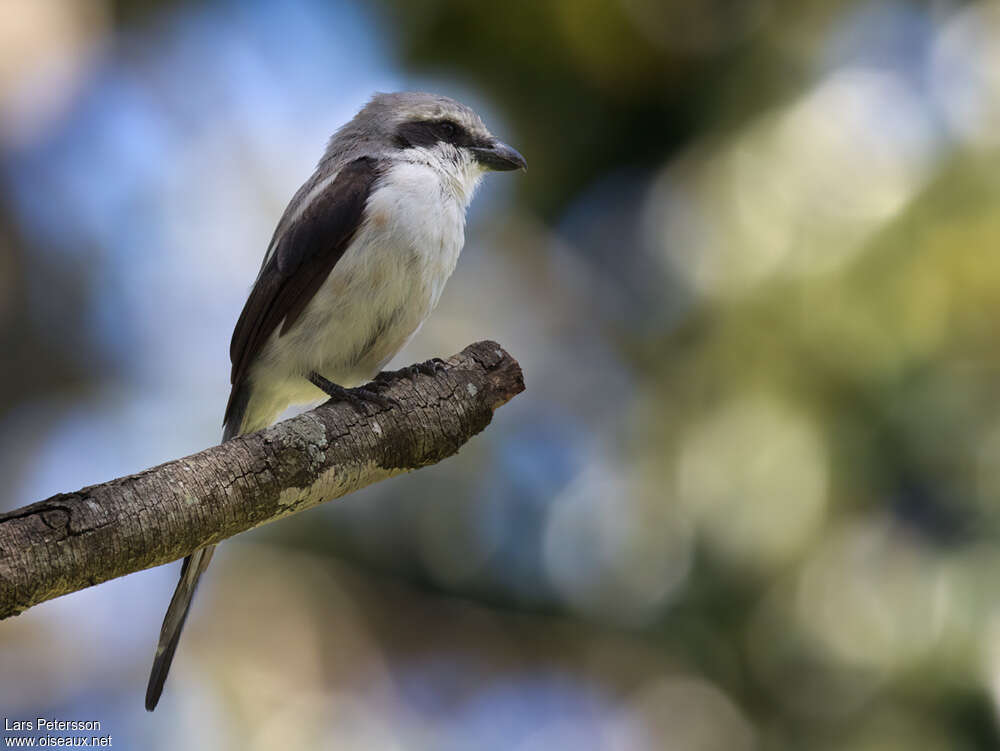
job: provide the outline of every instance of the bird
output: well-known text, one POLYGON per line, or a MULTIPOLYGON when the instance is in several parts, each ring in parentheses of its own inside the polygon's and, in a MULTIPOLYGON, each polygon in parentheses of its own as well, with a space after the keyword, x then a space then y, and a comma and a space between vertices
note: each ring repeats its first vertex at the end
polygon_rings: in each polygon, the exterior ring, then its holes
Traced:
MULTIPOLYGON (((314 172, 293 196, 277 225, 231 338, 231 391, 224 415, 223 442, 268 426, 290 405, 314 402, 326 395, 355 403, 386 400, 376 389, 363 388, 409 341, 435 307, 464 245, 466 210, 483 176, 490 171, 527 170, 524 156, 494 136, 473 109, 446 96, 422 92, 377 93, 331 137, 314 172)), ((163 621, 145 697, 146 710, 153 711, 159 700, 199 580, 210 562, 215 546, 210 544, 185 558, 177 585, 163 621)))

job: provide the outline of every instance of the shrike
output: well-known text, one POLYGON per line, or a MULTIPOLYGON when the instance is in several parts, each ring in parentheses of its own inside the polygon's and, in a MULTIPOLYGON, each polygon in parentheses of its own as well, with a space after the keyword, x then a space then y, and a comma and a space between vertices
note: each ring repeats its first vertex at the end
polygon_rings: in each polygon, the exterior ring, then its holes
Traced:
MULTIPOLYGON (((464 244, 465 211, 482 176, 488 171, 527 168, 522 154, 496 139, 473 110, 445 96, 408 92, 377 95, 332 137, 314 173, 292 198, 275 230, 256 280, 237 323, 231 343, 232 387, 225 413, 223 440, 266 427, 290 404, 316 401, 325 393, 354 401, 382 399, 376 392, 351 387, 367 382, 410 340, 437 303, 464 244)), ((187 557, 163 622, 146 695, 145 708, 153 711, 159 699, 197 583, 209 563, 215 546, 208 546, 187 557)))

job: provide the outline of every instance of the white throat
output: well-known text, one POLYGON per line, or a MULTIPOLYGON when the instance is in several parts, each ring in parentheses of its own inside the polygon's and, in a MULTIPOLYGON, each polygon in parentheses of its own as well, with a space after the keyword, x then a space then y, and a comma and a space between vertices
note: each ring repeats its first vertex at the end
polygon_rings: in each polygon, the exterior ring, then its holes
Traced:
POLYGON ((433 147, 410 147, 399 152, 399 158, 405 162, 427 166, 437 173, 442 184, 460 204, 464 210, 468 207, 480 182, 487 171, 465 151, 446 144, 438 144, 433 147))

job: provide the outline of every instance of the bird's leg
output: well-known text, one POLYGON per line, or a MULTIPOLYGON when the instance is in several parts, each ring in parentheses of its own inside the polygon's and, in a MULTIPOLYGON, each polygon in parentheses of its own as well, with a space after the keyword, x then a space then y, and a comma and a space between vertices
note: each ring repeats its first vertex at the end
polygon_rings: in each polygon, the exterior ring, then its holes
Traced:
POLYGON ((336 384, 314 371, 307 376, 309 381, 333 399, 349 402, 360 414, 365 414, 364 403, 373 403, 385 408, 399 405, 396 400, 365 387, 358 387, 349 389, 336 384))

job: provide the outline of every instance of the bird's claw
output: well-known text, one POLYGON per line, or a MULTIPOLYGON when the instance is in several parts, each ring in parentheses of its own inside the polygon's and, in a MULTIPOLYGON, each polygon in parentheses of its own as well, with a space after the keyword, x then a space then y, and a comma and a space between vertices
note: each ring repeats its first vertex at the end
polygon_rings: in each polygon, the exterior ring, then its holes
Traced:
POLYGON ((438 373, 444 371, 447 367, 445 361, 438 357, 434 357, 424 362, 418 363, 411 365, 406 368, 411 379, 415 381, 418 375, 422 374, 434 377, 438 373))
POLYGON ((398 407, 399 403, 396 399, 364 386, 349 389, 334 383, 317 373, 313 372, 309 376, 309 381, 333 399, 348 402, 359 414, 366 414, 364 404, 375 404, 383 408, 398 407))

